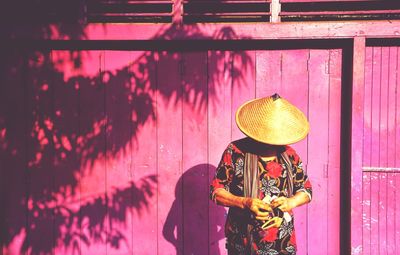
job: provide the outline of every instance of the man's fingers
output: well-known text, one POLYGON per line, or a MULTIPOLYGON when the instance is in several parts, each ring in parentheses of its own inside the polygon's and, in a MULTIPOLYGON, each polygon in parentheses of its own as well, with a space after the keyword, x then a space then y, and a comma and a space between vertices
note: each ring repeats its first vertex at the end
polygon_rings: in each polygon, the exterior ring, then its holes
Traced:
POLYGON ((256 218, 257 220, 266 221, 270 219, 270 216, 256 216, 256 218))
POLYGON ((286 205, 282 205, 278 207, 281 211, 286 212, 287 210, 288 212, 287 207, 286 205))
POLYGON ((283 204, 286 200, 286 198, 284 197, 279 197, 275 199, 274 199, 271 204, 273 207, 277 207, 283 204))
POLYGON ((259 217, 268 217, 269 215, 269 213, 267 212, 258 210, 256 213, 256 216, 259 217))
POLYGON ((260 205, 259 203, 259 208, 265 211, 271 211, 271 207, 267 204, 265 203, 261 203, 260 205))

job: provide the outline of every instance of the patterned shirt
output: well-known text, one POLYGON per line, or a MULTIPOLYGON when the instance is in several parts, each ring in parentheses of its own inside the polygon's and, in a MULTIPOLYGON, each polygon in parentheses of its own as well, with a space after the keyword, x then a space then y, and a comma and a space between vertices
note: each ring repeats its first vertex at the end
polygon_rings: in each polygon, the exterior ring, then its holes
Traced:
MULTIPOLYGON (((249 210, 231 207, 228 214, 225 226, 225 234, 227 238, 227 247, 229 254, 242 255, 249 255, 245 252, 248 242, 248 225, 253 226, 250 235, 251 237, 254 254, 296 254, 296 245, 293 214, 292 212, 284 213, 278 209, 274 209, 274 215, 283 218, 282 223, 279 227, 274 227, 264 230, 260 227, 263 223, 253 218, 249 210)), ((311 201, 312 193, 312 189, 311 184, 307 176, 304 172, 302 163, 299 157, 293 149, 289 146, 278 146, 278 156, 275 160, 265 161, 258 157, 259 184, 258 198, 268 202, 277 197, 283 196, 289 197, 287 183, 287 174, 288 168, 281 156, 281 152, 286 152, 292 164, 293 188, 293 194, 299 192, 303 192, 307 194, 311 201)), ((244 196, 243 185, 244 177, 244 163, 245 153, 250 151, 257 143, 249 138, 246 138, 230 143, 223 154, 210 188, 211 199, 215 200, 215 190, 222 188, 237 196, 244 196)))

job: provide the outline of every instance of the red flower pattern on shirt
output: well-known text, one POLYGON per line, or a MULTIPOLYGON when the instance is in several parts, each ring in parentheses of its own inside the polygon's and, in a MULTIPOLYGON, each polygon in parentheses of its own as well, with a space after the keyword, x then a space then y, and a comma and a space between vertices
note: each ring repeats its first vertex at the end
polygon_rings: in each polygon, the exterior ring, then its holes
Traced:
POLYGON ((272 228, 271 228, 267 230, 266 229, 266 234, 263 238, 262 240, 268 242, 274 242, 278 237, 278 231, 279 229, 275 227, 274 227, 272 228))
POLYGON ((267 171, 267 175, 273 178, 277 178, 281 176, 283 168, 282 167, 280 164, 274 161, 272 161, 267 163, 267 168, 266 166, 268 173, 267 171))

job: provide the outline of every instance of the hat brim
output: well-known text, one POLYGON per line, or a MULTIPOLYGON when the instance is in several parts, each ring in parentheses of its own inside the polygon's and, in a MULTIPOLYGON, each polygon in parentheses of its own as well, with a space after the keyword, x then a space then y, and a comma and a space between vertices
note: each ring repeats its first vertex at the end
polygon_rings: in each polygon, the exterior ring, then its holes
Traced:
POLYGON ((236 122, 239 129, 247 136, 257 141, 268 144, 275 145, 286 145, 295 143, 300 141, 306 137, 310 129, 310 127, 306 117, 303 112, 283 98, 279 98, 278 100, 273 100, 269 98, 262 98, 249 101, 240 106, 236 113, 236 122))

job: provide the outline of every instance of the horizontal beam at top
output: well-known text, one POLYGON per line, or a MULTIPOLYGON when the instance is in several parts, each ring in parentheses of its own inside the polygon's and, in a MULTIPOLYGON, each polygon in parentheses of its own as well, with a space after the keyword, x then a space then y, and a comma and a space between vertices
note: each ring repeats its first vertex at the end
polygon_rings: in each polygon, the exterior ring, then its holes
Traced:
POLYGON ((4 47, 33 50, 101 50, 152 51, 173 51, 178 52, 212 50, 270 50, 293 49, 343 49, 352 45, 352 40, 348 39, 295 39, 265 40, 241 39, 243 40, 152 40, 10 40, 3 43, 4 47))
MULTIPOLYGON (((190 39, 202 39, 202 37, 216 37, 219 31, 230 29, 236 38, 261 39, 302 39, 351 38, 357 36, 362 36, 368 38, 383 38, 387 37, 391 38, 400 37, 400 21, 362 21, 340 22, 298 22, 276 23, 252 23, 248 24, 238 23, 227 23, 199 24, 176 26, 169 24, 150 24, 138 25, 128 24, 124 25, 114 24, 91 24, 86 27, 87 39, 92 40, 118 40, 122 39, 129 40, 149 40, 157 38, 163 40, 190 39), (195 34, 202 35, 196 38, 195 34)), ((215 38, 228 40, 233 38, 223 38, 215 38)))
MULTIPOLYGON (((83 31, 84 37, 80 40, 191 40, 199 40, 208 39, 221 40, 244 39, 264 40, 277 39, 329 39, 352 38, 358 36, 362 36, 366 38, 400 38, 400 21, 393 21, 383 20, 381 21, 349 21, 345 22, 341 21, 327 22, 296 22, 264 23, 260 22, 244 24, 245 23, 226 23, 182 24, 176 25, 171 23, 147 24, 89 24, 84 27, 83 31)), ((12 38, 21 39, 40 39, 35 35, 29 34, 30 29, 27 25, 19 29, 17 25, 14 30, 16 31, 12 38)), ((56 32, 52 36, 45 39, 60 40, 69 40, 62 35, 58 36, 56 32)))

